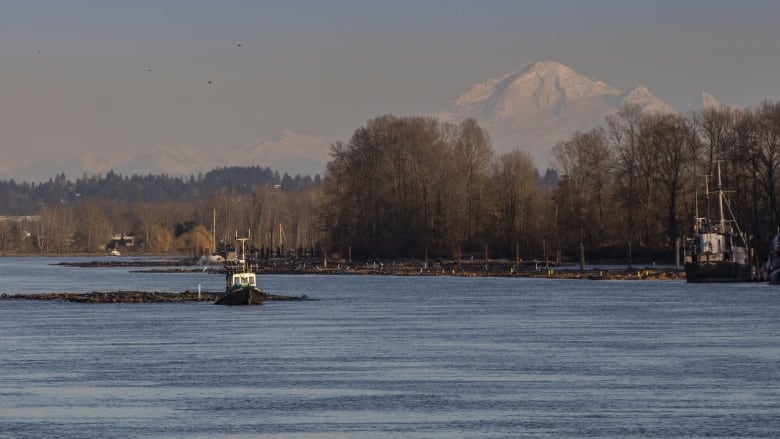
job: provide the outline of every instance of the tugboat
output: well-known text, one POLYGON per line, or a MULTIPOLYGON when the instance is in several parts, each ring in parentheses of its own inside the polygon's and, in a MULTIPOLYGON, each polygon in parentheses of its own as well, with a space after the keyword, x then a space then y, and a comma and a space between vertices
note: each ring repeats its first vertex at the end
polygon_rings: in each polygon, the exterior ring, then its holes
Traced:
POLYGON ((249 238, 236 238, 241 244, 241 252, 233 257, 225 259, 224 265, 226 272, 226 287, 225 294, 216 301, 215 304, 222 305, 260 305, 267 295, 258 288, 256 282, 256 276, 251 263, 246 259, 245 243, 249 238))
POLYGON ((732 282, 751 281, 753 273, 750 263, 750 255, 746 237, 741 231, 735 219, 724 193, 721 183, 720 163, 718 163, 718 179, 717 192, 710 193, 707 186, 707 197, 717 194, 719 215, 717 221, 707 217, 699 217, 697 205, 693 236, 687 240, 684 257, 686 278, 687 282, 732 282), (724 211, 724 203, 730 215, 730 219, 726 219, 724 211))

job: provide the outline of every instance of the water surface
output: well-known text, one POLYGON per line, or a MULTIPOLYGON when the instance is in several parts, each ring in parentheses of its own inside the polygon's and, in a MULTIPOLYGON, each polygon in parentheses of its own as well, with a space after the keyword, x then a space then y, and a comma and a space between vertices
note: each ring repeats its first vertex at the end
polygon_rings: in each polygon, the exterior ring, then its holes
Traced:
MULTIPOLYGON (((608 281, 437 277, 277 275, 259 277, 259 285, 273 294, 307 295, 320 300, 305 302, 272 302, 259 307, 221 307, 203 303, 86 304, 62 302, 0 301, 0 437, 330 438, 691 437, 775 437, 780 429, 780 323, 780 290, 763 284, 691 285, 678 281, 608 281)), ((52 267, 48 258, 0 258, 1 292, 102 291, 115 284, 154 292, 220 288, 224 277, 205 273, 171 274, 130 273, 129 269, 52 267)))

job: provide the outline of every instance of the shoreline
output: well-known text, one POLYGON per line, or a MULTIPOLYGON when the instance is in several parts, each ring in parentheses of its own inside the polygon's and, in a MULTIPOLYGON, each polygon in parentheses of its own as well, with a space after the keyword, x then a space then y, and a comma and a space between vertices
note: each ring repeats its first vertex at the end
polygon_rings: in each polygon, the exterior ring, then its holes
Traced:
MULTIPOLYGON (((570 265, 561 266, 551 265, 547 267, 538 261, 524 262, 517 268, 513 262, 502 260, 495 260, 487 263, 472 261, 457 263, 453 261, 445 261, 429 264, 413 261, 391 262, 386 264, 382 262, 374 262, 355 264, 343 261, 331 261, 328 267, 319 260, 306 260, 292 262, 286 260, 268 262, 254 270, 257 275, 277 274, 358 275, 425 276, 498 277, 570 279, 609 280, 685 280, 685 270, 667 266, 661 267, 636 265, 632 268, 601 261, 602 267, 591 263, 588 268, 583 269, 570 265)), ((60 262, 54 265, 89 268, 102 268, 123 267, 140 268, 130 272, 149 273, 197 273, 225 274, 224 268, 220 265, 201 265, 191 259, 145 260, 114 260, 75 262, 60 262)))

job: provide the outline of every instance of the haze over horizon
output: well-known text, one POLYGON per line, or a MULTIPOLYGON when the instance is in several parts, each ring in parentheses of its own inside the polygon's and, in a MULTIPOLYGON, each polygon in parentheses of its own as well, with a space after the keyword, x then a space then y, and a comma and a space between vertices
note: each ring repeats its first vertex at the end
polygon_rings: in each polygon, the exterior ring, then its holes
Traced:
POLYGON ((420 115, 437 113, 474 85, 533 61, 552 60, 623 91, 644 84, 655 96, 680 110, 702 92, 710 93, 723 104, 744 107, 779 98, 780 31, 774 22, 780 14, 780 3, 765 1, 738 3, 722 1, 653 2, 615 1, 472 2, 468 1, 384 2, 334 1, 254 2, 231 0, 220 2, 170 0, 140 1, 4 2, 0 22, 0 179, 40 181, 53 175, 53 170, 78 178, 86 160, 104 160, 142 152, 153 158, 165 155, 173 166, 194 151, 216 159, 237 150, 249 154, 234 161, 262 160, 256 164, 291 173, 313 173, 332 140, 344 140, 366 121, 381 114, 420 115), (42 167, 43 159, 55 164, 56 170, 42 167))

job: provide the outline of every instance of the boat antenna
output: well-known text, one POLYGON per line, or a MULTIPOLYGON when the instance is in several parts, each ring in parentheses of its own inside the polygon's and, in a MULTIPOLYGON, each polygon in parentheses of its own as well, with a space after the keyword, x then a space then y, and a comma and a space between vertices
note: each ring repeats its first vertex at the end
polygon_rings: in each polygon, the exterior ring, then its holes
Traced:
POLYGON ((212 233, 212 244, 213 248, 212 251, 215 255, 217 253, 216 234, 216 209, 213 209, 212 233))

